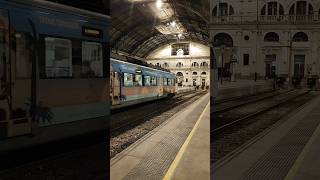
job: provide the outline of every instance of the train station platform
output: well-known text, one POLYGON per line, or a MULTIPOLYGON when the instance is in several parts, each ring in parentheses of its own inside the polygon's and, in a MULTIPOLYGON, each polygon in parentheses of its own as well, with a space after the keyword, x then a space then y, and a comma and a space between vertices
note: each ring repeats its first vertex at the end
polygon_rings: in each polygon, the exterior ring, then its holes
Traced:
POLYGON ((256 80, 258 81, 250 80, 236 80, 235 82, 225 81, 222 82, 222 85, 219 80, 218 85, 218 93, 216 96, 216 100, 219 101, 227 99, 238 98, 236 97, 247 96, 252 95, 264 92, 273 90, 273 80, 256 80))
POLYGON ((301 107, 297 111, 293 112, 256 137, 240 147, 222 159, 211 165, 211 178, 214 179, 232 180, 257 179, 262 180, 266 179, 281 180, 283 179, 288 180, 316 180, 320 179, 320 170, 319 172, 320 163, 320 96, 318 92, 313 92, 318 94, 318 96, 301 107))
POLYGON ((110 176, 111 180, 128 179, 194 179, 194 177, 202 177, 204 179, 209 179, 210 173, 210 132, 210 117, 209 112, 210 110, 209 93, 208 93, 169 119, 160 126, 150 132, 123 151, 111 159, 110 176), (191 164, 199 164, 195 167, 189 165, 191 164))

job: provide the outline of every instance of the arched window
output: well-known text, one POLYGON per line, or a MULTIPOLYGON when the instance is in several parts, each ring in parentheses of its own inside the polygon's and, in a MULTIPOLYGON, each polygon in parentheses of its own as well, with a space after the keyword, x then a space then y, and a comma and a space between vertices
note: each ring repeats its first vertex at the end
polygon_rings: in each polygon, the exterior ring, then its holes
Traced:
POLYGON ((192 67, 199 67, 199 64, 197 62, 193 62, 192 65, 192 67))
POLYGON ((169 66, 169 64, 165 62, 163 65, 164 68, 168 68, 169 66))
POLYGON ((177 72, 176 76, 183 76, 183 73, 181 72, 177 72))
POLYGON ((202 72, 201 75, 206 75, 206 72, 202 72))
POLYGON ((160 63, 156 63, 156 67, 157 66, 161 67, 161 64, 160 63))
POLYGON ((227 3, 219 3, 218 5, 214 7, 212 14, 214 17, 219 16, 228 16, 228 15, 230 16, 234 14, 234 10, 232 6, 227 3))
POLYGON ((192 75, 197 75, 197 72, 193 72, 192 75))
POLYGON ((305 1, 296 1, 295 3, 291 5, 289 12, 290 15, 299 15, 297 16, 306 15, 312 15, 313 13, 313 6, 309 3, 308 3, 305 1), (308 5, 308 9, 307 7, 308 5))
POLYGON ((299 33, 296 33, 293 37, 292 41, 295 42, 304 42, 308 41, 308 35, 306 33, 302 32, 297 32, 299 33))
POLYGON ((214 36, 214 41, 213 43, 214 47, 218 47, 223 45, 227 47, 233 47, 233 40, 231 36, 229 34, 225 33, 218 33, 218 34, 214 36))
POLYGON ((271 32, 267 33, 264 37, 264 41, 267 42, 279 42, 279 37, 277 33, 273 32, 271 32))
POLYGON ((208 63, 207 62, 203 62, 199 65, 202 67, 208 67, 208 63))
POLYGON ((178 62, 176 66, 177 67, 183 67, 183 64, 180 62, 178 62))
POLYGON ((262 7, 261 11, 261 15, 266 15, 270 16, 275 15, 284 15, 284 10, 283 6, 279 3, 275 1, 271 2, 269 2, 265 5, 262 7))

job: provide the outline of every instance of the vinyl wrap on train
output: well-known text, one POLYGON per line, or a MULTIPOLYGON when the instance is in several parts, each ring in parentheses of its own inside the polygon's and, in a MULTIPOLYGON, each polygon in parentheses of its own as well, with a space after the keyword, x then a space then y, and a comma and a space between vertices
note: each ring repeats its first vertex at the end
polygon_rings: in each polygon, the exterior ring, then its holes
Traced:
POLYGON ((36 136, 43 136, 47 141, 101 130, 106 128, 109 114, 109 68, 108 31, 110 23, 110 17, 103 15, 45 1, 35 0, 14 0, 10 1, 0 0, 0 129, 0 141, 9 137, 32 134, 36 136), (65 128, 61 131, 60 127, 65 128))

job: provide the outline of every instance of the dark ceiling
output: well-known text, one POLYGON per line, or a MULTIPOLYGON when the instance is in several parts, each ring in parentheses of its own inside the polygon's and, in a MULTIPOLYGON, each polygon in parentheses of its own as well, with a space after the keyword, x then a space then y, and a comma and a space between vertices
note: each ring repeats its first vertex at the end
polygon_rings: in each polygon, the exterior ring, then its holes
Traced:
POLYGON ((110 0, 46 0, 49 1, 54 2, 66 5, 72 6, 78 8, 87 10, 104 14, 109 15, 110 15, 110 0))
MULTIPOLYGON (((112 27, 110 31, 111 42, 111 47, 113 50, 125 52, 131 55, 145 58, 150 52, 163 45, 178 41, 178 39, 172 35, 164 35, 154 28, 154 26, 162 22, 154 14, 147 5, 146 3, 155 3, 155 0, 151 0, 131 3, 129 0, 110 0, 112 27)), ((185 27, 186 31, 183 35, 183 40, 198 42, 204 44, 208 44, 209 38, 209 33, 207 29, 207 23, 209 20, 209 6, 210 8, 209 0, 167 0, 166 2, 170 3, 173 10, 175 18, 185 27)))

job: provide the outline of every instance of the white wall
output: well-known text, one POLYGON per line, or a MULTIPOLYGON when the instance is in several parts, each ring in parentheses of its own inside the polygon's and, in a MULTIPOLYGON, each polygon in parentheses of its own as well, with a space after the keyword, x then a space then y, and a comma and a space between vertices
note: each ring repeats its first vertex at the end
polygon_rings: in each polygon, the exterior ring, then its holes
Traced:
POLYGON ((180 42, 183 43, 190 43, 189 50, 189 55, 179 56, 171 56, 171 44, 166 45, 159 48, 152 52, 147 56, 146 61, 155 65, 158 63, 163 67, 164 62, 170 65, 167 69, 176 74, 180 71, 183 75, 183 79, 182 84, 184 86, 192 86, 194 78, 196 81, 196 85, 201 85, 204 79, 206 85, 210 85, 210 69, 209 71, 210 65, 210 51, 209 47, 198 43, 190 42, 180 42), (200 67, 201 62, 205 62, 209 65, 206 67, 200 67), (193 62, 197 62, 199 65, 199 67, 193 67, 191 66, 193 62), (183 67, 178 67, 176 66, 179 61, 183 64, 183 67), (193 75, 193 72, 197 72, 197 75, 193 75), (204 73, 207 75, 200 75, 204 73))

